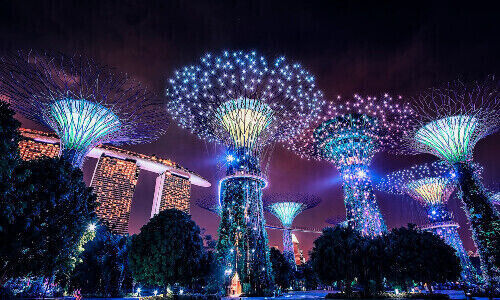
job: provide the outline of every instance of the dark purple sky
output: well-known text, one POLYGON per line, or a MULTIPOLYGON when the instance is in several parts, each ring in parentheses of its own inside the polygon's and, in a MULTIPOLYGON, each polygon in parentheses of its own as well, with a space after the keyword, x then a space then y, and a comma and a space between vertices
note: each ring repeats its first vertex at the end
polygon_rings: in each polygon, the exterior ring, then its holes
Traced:
MULTIPOLYGON (((255 50, 272 56, 282 54, 301 63, 316 75, 319 85, 329 100, 340 94, 347 96, 355 92, 375 94, 387 91, 393 94, 411 95, 420 89, 457 78, 474 79, 498 72, 500 47, 498 17, 493 6, 475 1, 463 7, 458 2, 422 1, 409 5, 401 1, 374 1, 370 4, 353 1, 165 1, 97 1, 0 1, 0 52, 22 49, 53 49, 68 53, 81 53, 135 76, 160 94, 168 77, 174 69, 196 61, 206 52, 230 49, 255 50)), ((270 185, 264 192, 300 192, 318 195, 324 200, 319 206, 298 216, 294 226, 323 228, 327 217, 345 215, 338 171, 328 162, 311 162, 303 160, 279 146, 275 150, 270 168, 270 185)), ((223 149, 204 142, 172 123, 166 134, 153 144, 130 146, 132 150, 167 157, 207 178, 215 188, 206 189, 193 187, 193 200, 206 195, 215 195, 217 181, 224 174, 216 168, 223 149)), ((411 222, 425 224, 425 212, 414 200, 377 193, 382 212, 390 228, 411 222)), ((500 136, 496 134, 478 142, 474 159, 485 167, 484 179, 487 186, 499 190, 500 136)), ((132 206, 131 228, 134 233, 147 221, 153 196, 154 174, 142 172, 132 206)), ((433 157, 426 155, 407 157, 378 154, 373 163, 374 173, 380 175, 417 163, 431 161, 433 157)), ((216 234, 218 218, 193 204, 191 209, 194 220, 209 233, 216 234)), ((448 204, 461 226, 460 233, 468 250, 473 248, 464 214, 457 199, 453 197, 448 204)), ((297 233, 303 249, 308 251, 317 234, 297 233)), ((281 232, 269 231, 271 245, 281 245, 281 232)), ((88 179, 95 161, 91 161, 83 168, 88 179)), ((277 224, 277 220, 269 214, 268 223, 277 224)), ((41 129, 29 121, 24 126, 41 129)))

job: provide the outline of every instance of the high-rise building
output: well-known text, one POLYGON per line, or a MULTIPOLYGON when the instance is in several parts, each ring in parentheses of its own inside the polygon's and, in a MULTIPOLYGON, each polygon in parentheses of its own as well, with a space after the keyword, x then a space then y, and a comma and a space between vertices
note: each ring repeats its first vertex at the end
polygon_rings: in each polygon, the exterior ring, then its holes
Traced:
POLYGON ((43 157, 47 157, 51 158, 56 157, 59 153, 60 147, 57 140, 53 135, 38 131, 24 129, 20 129, 22 139, 19 143, 19 148, 21 159, 25 160, 29 160, 38 159, 43 157))
POLYGON ((134 160, 123 159, 107 156, 104 153, 99 159, 92 179, 91 184, 96 194, 99 205, 96 209, 96 213, 101 220, 115 233, 124 234, 128 234, 128 228, 131 204, 139 174, 139 168, 134 160))
POLYGON ((151 217, 163 210, 175 208, 185 212, 189 214, 190 208, 190 195, 191 185, 188 178, 165 171, 157 177, 153 204, 151 213, 151 217))
POLYGON ((303 251, 299 249, 299 242, 295 234, 292 234, 292 238, 294 254, 295 261, 296 265, 300 265, 305 263, 305 259, 303 255, 303 251))
MULTIPOLYGON (((210 183, 200 176, 167 159, 147 155, 105 145, 101 145, 92 149, 87 156, 98 159, 92 178, 91 183, 100 205, 96 210, 97 215, 114 231, 121 234, 127 234, 130 211, 132 201, 140 170, 145 170, 158 174, 156 182, 153 204, 151 211, 151 217, 164 209, 173 208, 189 213, 190 205, 191 185, 209 187, 210 183)), ((55 134, 27 129, 20 129, 22 139, 19 143, 21 157, 25 160, 37 159, 43 157, 56 157, 60 151, 59 140, 55 134)))

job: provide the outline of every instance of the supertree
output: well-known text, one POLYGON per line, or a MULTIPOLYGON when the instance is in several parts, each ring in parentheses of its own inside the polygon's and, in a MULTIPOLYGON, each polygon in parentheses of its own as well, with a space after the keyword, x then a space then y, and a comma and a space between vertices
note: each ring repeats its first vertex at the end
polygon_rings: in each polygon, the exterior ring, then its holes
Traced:
POLYGON ((427 216, 431 224, 423 227, 423 229, 430 231, 439 236, 449 245, 455 249, 456 253, 460 260, 462 268, 462 277, 464 281, 470 284, 477 283, 477 274, 469 259, 457 230, 459 225, 453 221, 453 217, 446 207, 446 204, 450 197, 456 189, 456 173, 450 166, 440 160, 433 163, 416 165, 409 168, 391 173, 378 182, 377 186, 380 190, 395 194, 405 194, 417 201, 427 209, 427 216))
POLYGON ((477 142, 486 136, 497 131, 500 126, 500 112, 499 89, 500 82, 495 77, 491 76, 484 80, 471 83, 452 82, 442 87, 429 89, 415 97, 417 116, 413 129, 404 136, 407 143, 408 148, 418 153, 430 153, 445 161, 453 167, 456 173, 461 196, 467 216, 471 224, 473 239, 478 249, 484 278, 488 289, 500 289, 500 223, 499 214, 489 199, 488 194, 481 181, 475 173, 472 166, 473 150, 477 142))
POLYGON ((278 218, 283 226, 283 254, 293 268, 296 269, 295 257, 293 248, 292 235, 292 224, 295 217, 305 210, 315 207, 321 202, 321 198, 312 195, 292 194, 273 194, 265 198, 265 209, 278 218))
POLYGON ((328 108, 314 125, 289 143, 289 148, 304 157, 327 160, 333 162, 341 174, 343 181, 344 201, 346 208, 346 220, 353 220, 354 227, 366 236, 374 236, 382 234, 387 229, 373 191, 369 167, 375 153, 382 150, 390 151, 397 148, 400 135, 408 129, 413 112, 407 103, 402 103, 400 97, 396 100, 387 94, 380 97, 362 97, 358 95, 354 95, 353 99, 345 101, 338 97, 336 103, 330 102, 328 108))
POLYGON ((160 105, 144 87, 124 74, 115 73, 112 69, 95 63, 90 59, 79 56, 67 56, 58 53, 26 52, 20 51, 14 54, 0 58, 0 95, 9 102, 16 111, 25 117, 48 127, 57 133, 60 139, 60 156, 67 158, 74 166, 80 167, 86 154, 97 145, 105 143, 118 144, 129 144, 147 142, 155 139, 163 132, 162 128, 166 126, 167 120, 161 113, 160 105))
POLYGON ((168 100, 167 109, 173 118, 184 128, 188 128, 202 139, 223 144, 227 149, 226 164, 226 176, 219 181, 219 201, 222 211, 217 249, 218 262, 225 268, 226 282, 237 273, 242 285, 244 293, 263 294, 270 291, 272 283, 267 234, 264 228, 265 221, 263 211, 262 190, 267 184, 260 167, 265 156, 269 157, 269 150, 275 142, 287 140, 307 126, 309 120, 317 116, 324 102, 321 93, 317 88, 313 76, 298 63, 288 64, 282 56, 271 62, 254 52, 231 52, 225 51, 218 55, 206 54, 198 64, 185 67, 177 71, 169 81, 166 93, 168 100))

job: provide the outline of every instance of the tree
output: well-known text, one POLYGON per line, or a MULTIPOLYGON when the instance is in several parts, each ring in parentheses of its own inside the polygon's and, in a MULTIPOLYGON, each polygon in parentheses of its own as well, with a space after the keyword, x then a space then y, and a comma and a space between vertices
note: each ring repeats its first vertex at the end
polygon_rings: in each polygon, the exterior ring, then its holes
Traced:
POLYGON ((77 264, 70 277, 69 290, 80 290, 82 294, 109 297, 116 297, 123 296, 125 290, 131 290, 131 274, 128 265, 129 237, 112 233, 104 226, 98 226, 96 232, 94 239, 85 244, 84 250, 80 256, 81 262, 77 264))
POLYGON ((362 236, 356 231, 349 227, 336 226, 335 228, 325 228, 321 236, 314 241, 314 246, 311 252, 311 260, 313 268, 321 281, 325 284, 330 285, 337 281, 343 281, 343 291, 350 296, 352 292, 351 284, 359 273, 359 263, 361 251, 360 246, 362 242, 362 236))
POLYGON ((318 285, 319 285, 319 281, 318 277, 313 268, 310 260, 306 264, 302 264, 297 266, 297 271, 295 272, 295 276, 296 280, 301 283, 298 285, 305 287, 306 290, 310 290, 317 289, 318 285))
POLYGON ((274 248, 270 248, 270 259, 272 267, 273 276, 276 284, 280 287, 281 290, 284 291, 290 287, 293 276, 293 271, 294 271, 283 254, 278 249, 274 248))
POLYGON ((179 284, 184 285, 188 285, 192 284, 194 280, 203 276, 203 272, 200 266, 205 253, 199 227, 195 223, 188 214, 174 209, 168 209, 161 212, 154 217, 145 225, 141 229, 140 233, 132 237, 131 245, 129 255, 129 265, 135 280, 144 284, 162 286, 166 289, 168 285, 179 284))
POLYGON ((443 283, 450 280, 456 280, 459 278, 461 269, 459 259, 455 254, 455 250, 444 242, 441 238, 429 232, 418 230, 415 226, 410 224, 408 228, 403 227, 395 229, 389 234, 390 248, 390 257, 392 257, 391 278, 402 285, 406 291, 410 281, 426 282, 430 288, 432 283, 443 283))
POLYGON ((367 237, 363 238, 360 248, 361 252, 359 263, 359 268, 360 272, 359 277, 359 281, 363 288, 365 296, 371 295, 378 293, 383 292, 383 279, 388 273, 391 267, 389 253, 389 245, 387 235, 383 235, 372 238, 367 237), (371 282, 376 283, 373 290, 371 282))
POLYGON ((87 188, 83 181, 83 175, 80 169, 74 168, 69 162, 56 158, 47 158, 38 160, 23 162, 21 168, 28 171, 27 179, 20 185, 21 189, 31 191, 26 195, 22 195, 18 200, 24 203, 23 212, 4 228, 5 239, 1 242, 12 250, 4 262, 2 271, 4 277, 35 276, 51 277, 57 272, 64 272, 66 267, 71 266, 71 259, 77 249, 78 244, 88 225, 95 217, 94 210, 97 204, 91 188, 87 188))

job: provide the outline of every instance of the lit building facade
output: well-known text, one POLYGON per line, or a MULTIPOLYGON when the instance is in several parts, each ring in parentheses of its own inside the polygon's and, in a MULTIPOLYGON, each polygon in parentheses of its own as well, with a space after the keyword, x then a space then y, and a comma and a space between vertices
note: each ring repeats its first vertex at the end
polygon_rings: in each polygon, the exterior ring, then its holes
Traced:
POLYGON ((164 172, 157 177, 156 182, 153 204, 151 213, 151 217, 163 210, 176 208, 189 214, 190 210, 190 202, 191 186, 189 179, 169 172, 164 172))
MULTIPOLYGON (((98 159, 90 184, 97 196, 97 200, 100 204, 96 211, 97 215, 115 232, 121 234, 127 234, 131 205, 140 170, 152 171, 157 174, 153 204, 151 211, 151 217, 165 209, 174 208, 189 213, 190 209, 191 185, 203 187, 210 187, 210 183, 200 176, 167 159, 142 154, 110 146, 100 145, 88 153, 87 157, 98 159)), ((22 140, 18 143, 22 159, 26 160, 37 159, 43 157, 57 157, 60 151, 59 140, 55 134, 27 129, 20 129, 22 140)))
POLYGON ((133 197, 139 174, 139 169, 135 161, 107 156, 103 154, 99 159, 92 178, 91 185, 94 189, 99 205, 96 209, 96 214, 114 233, 123 234, 128 234, 129 225, 130 210, 133 197))

